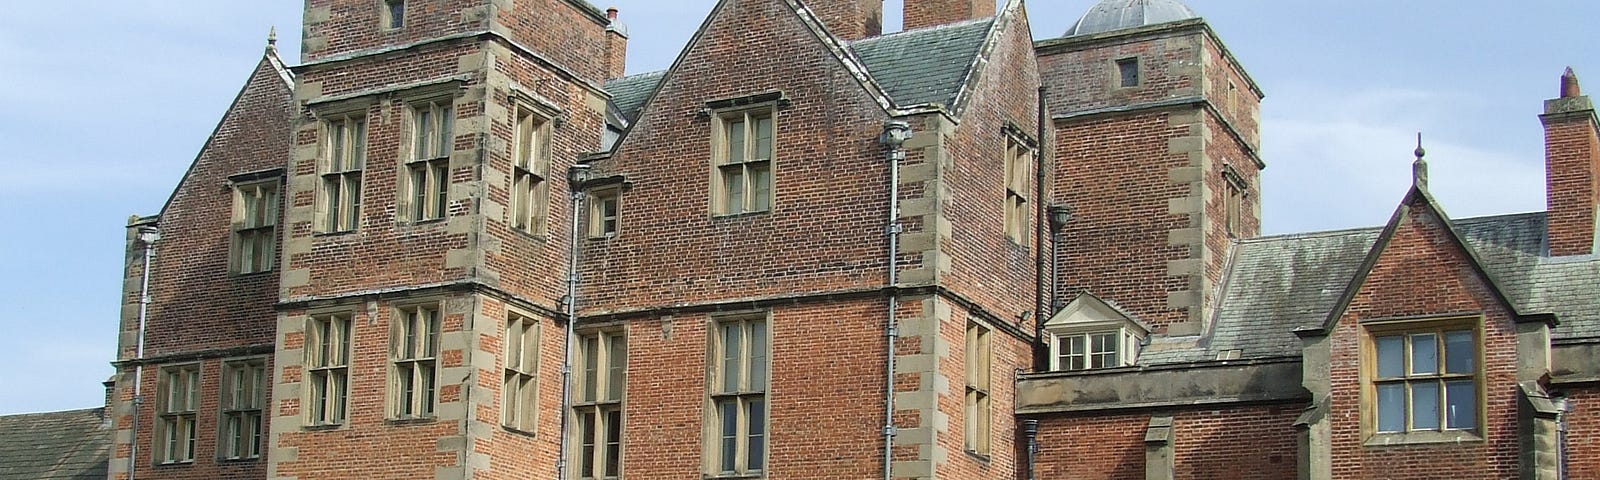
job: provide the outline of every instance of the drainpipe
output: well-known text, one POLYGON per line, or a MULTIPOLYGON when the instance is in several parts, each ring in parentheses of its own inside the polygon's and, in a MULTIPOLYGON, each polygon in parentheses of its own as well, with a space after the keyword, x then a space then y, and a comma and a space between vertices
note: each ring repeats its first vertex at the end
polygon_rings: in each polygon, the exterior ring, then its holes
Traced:
POLYGON ((1062 242, 1062 234, 1065 226, 1073 219, 1073 212, 1069 205, 1061 204, 1056 204, 1048 207, 1048 226, 1051 232, 1052 246, 1051 250, 1050 285, 1049 292, 1050 298, 1048 315, 1039 320, 1039 329, 1036 333, 1038 342, 1041 347, 1044 359, 1041 363, 1042 368, 1038 371, 1048 370, 1049 364, 1049 348, 1043 335, 1042 326, 1045 321, 1060 312, 1063 306, 1063 299, 1060 290, 1060 258, 1059 249, 1062 242))
POLYGON ((571 221, 567 276, 567 292, 563 300, 566 316, 565 340, 563 345, 562 388, 562 400, 559 427, 561 437, 557 467, 557 480, 567 479, 570 436, 567 431, 572 401, 571 382, 572 366, 572 346, 575 336, 577 289, 579 281, 578 264, 580 244, 580 218, 584 196, 582 185, 588 178, 591 166, 586 164, 574 164, 568 168, 568 178, 570 189, 571 221))
MULTIPOLYGON (((1036 152, 1035 157, 1035 187, 1036 219, 1041 219, 1045 216, 1046 174, 1045 139, 1047 118, 1045 100, 1047 88, 1041 85, 1038 89, 1036 152)), ((1055 311, 1052 307, 1050 315, 1036 314, 1035 319, 1034 371, 1045 371, 1048 364, 1047 357, 1048 348, 1045 344, 1042 334, 1042 326, 1055 311)), ((1048 304, 1041 297, 1046 289, 1037 283, 1044 283, 1044 259, 1036 259, 1036 268, 1035 309, 1039 310, 1055 304, 1056 285, 1053 280, 1048 289, 1050 299, 1048 304)), ((1040 227, 1040 222, 1035 221, 1035 244, 1042 247, 1044 240, 1044 233, 1040 227)), ((1052 243, 1052 263, 1055 258, 1054 244, 1052 243)), ((1034 251, 1038 252, 1043 249, 1036 247, 1034 251)))
POLYGON ((1037 440, 1038 426, 1039 421, 1035 419, 1027 419, 1023 421, 1023 431, 1026 442, 1026 480, 1037 480, 1035 467, 1037 454, 1039 449, 1039 445, 1037 440))
POLYGON ((904 121, 892 120, 885 124, 880 143, 888 148, 889 174, 888 220, 886 230, 888 241, 888 268, 887 273, 888 307, 885 335, 886 343, 886 364, 885 423, 882 430, 884 445, 883 475, 885 480, 892 480, 893 442, 898 430, 893 421, 894 410, 896 345, 899 334, 896 317, 898 305, 898 238, 903 229, 899 222, 898 189, 900 164, 905 158, 903 143, 911 137, 910 124, 904 121))
POLYGON ((144 248, 141 269, 140 301, 136 341, 134 388, 132 421, 130 427, 130 448, 127 479, 134 480, 139 442, 137 436, 141 408, 143 403, 142 390, 142 375, 147 323, 147 312, 151 299, 149 293, 149 283, 151 271, 151 262, 156 242, 160 239, 160 231, 156 226, 145 225, 137 228, 137 241, 143 244, 144 248))

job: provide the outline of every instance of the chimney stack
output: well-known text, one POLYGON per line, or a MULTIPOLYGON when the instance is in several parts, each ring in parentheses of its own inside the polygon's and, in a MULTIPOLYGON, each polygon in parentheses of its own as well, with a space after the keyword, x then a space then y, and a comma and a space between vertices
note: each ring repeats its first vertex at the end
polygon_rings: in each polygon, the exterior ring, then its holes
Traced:
POLYGON ((1560 97, 1545 101, 1545 113, 1539 117, 1545 128, 1547 183, 1547 238, 1549 253, 1552 257, 1594 254, 1597 234, 1597 215, 1600 211, 1600 127, 1591 98, 1582 95, 1577 77, 1569 66, 1560 79, 1560 97))
POLYGON ((903 29, 907 31, 981 18, 991 17, 996 14, 996 4, 994 0, 904 0, 903 15, 903 29))
POLYGON ((830 33, 842 40, 851 41, 882 35, 882 20, 883 0, 810 0, 803 2, 827 28, 830 33))
POLYGON ((605 11, 610 22, 606 28, 606 40, 607 79, 621 78, 625 73, 625 69, 628 34, 627 26, 618 20, 619 10, 615 7, 610 7, 605 11))

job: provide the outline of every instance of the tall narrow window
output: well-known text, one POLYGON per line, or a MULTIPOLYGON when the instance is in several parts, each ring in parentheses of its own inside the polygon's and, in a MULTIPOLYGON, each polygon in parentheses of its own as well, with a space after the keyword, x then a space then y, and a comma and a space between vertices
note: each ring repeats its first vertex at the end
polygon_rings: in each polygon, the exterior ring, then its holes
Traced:
POLYGON ((413 306, 400 309, 391 329, 392 401, 390 414, 392 418, 415 418, 432 417, 435 405, 437 341, 439 332, 439 310, 433 306, 413 306))
POLYGON ((758 110, 732 114, 721 118, 721 130, 716 137, 717 170, 714 174, 715 186, 713 205, 716 213, 731 215, 752 212, 766 211, 771 208, 772 192, 772 169, 774 134, 774 122, 770 111, 758 110))
POLYGON ((537 379, 540 349, 539 344, 539 325, 535 319, 512 313, 507 320, 504 339, 505 351, 505 372, 503 390, 502 424, 507 427, 531 433, 536 431, 538 389, 537 379))
POLYGON ((1420 431, 1478 430, 1480 396, 1478 358, 1479 341, 1475 328, 1461 321, 1415 327, 1369 326, 1371 354, 1367 372, 1373 402, 1373 431, 1379 433, 1402 433, 1420 431))
POLYGON ((343 423, 346 418, 346 405, 350 343, 351 318, 349 314, 316 315, 307 323, 305 347, 305 362, 307 370, 307 404, 305 408, 307 424, 311 426, 335 425, 343 423))
POLYGON ((443 218, 447 214, 449 177, 449 157, 452 150, 452 131, 453 115, 449 99, 419 103, 412 107, 411 158, 406 165, 406 182, 408 194, 406 200, 408 220, 423 221, 443 218))
POLYGON ((589 224, 589 233, 591 237, 600 238, 613 236, 618 233, 619 219, 619 188, 607 188, 591 192, 589 206, 590 213, 589 224))
POLYGON ((1116 65, 1118 70, 1119 82, 1119 87, 1134 87, 1139 85, 1140 81, 1137 58, 1124 58, 1116 61, 1116 65))
POLYGON ((342 117, 328 122, 326 129, 328 137, 322 172, 322 211, 321 230, 325 232, 339 232, 355 230, 359 223, 361 200, 361 180, 365 159, 365 142, 366 136, 364 120, 354 117, 342 117))
POLYGON ((254 182, 235 186, 233 230, 234 234, 233 244, 234 248, 232 261, 236 273, 244 274, 269 271, 273 269, 276 249, 276 226, 279 205, 278 194, 278 181, 274 180, 254 182))
POLYGON ((764 316, 724 320, 718 324, 711 342, 715 361, 711 390, 712 437, 710 444, 711 473, 722 475, 755 475, 765 470, 767 435, 767 399, 769 354, 767 324, 764 316))
POLYGON ((218 442, 218 456, 224 459, 251 459, 260 457, 263 432, 262 413, 266 395, 267 374, 264 359, 225 362, 222 376, 221 401, 220 438, 218 442))
POLYGON ((383 5, 382 26, 387 29, 398 29, 404 27, 405 11, 405 0, 384 0, 383 5))
POLYGON ((964 358, 966 380, 964 425, 966 450, 981 455, 988 455, 990 450, 991 428, 990 382, 991 358, 990 333, 989 329, 976 323, 969 323, 966 328, 964 358))
POLYGON ((1007 237, 1016 243, 1026 245, 1028 237, 1029 225, 1028 193, 1031 182, 1030 176, 1033 150, 1014 137, 1008 136, 1004 162, 1005 201, 1004 206, 1004 228, 1007 237))
POLYGON ((194 460, 196 437, 196 411, 199 403, 200 377, 200 364, 189 364, 162 368, 158 382, 158 396, 155 457, 159 463, 171 463, 190 462, 194 460))
POLYGON ((626 339, 620 332, 607 332, 601 331, 580 335, 577 354, 577 383, 574 407, 575 422, 573 435, 578 447, 574 466, 579 479, 612 479, 620 476, 622 417, 621 407, 626 381, 626 339))
POLYGON ((549 190, 548 174, 549 168, 549 133, 548 122, 536 114, 526 110, 519 110, 516 122, 515 154, 512 179, 512 227, 536 235, 546 234, 549 190))
POLYGON ((1243 179, 1228 171, 1224 175, 1226 186, 1224 203, 1225 217, 1224 221, 1226 232, 1230 237, 1239 238, 1243 235, 1242 216, 1247 193, 1243 179))

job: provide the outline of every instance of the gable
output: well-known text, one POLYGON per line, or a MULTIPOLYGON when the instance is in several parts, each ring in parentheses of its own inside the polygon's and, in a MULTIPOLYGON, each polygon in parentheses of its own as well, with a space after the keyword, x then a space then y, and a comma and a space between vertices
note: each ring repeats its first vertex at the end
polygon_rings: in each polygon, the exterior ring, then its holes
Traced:
POLYGON ((291 141, 289 124, 292 89, 292 77, 274 52, 269 52, 257 65, 204 144, 161 210, 161 216, 176 207, 181 208, 187 199, 185 193, 197 187, 203 192, 212 192, 203 185, 236 174, 286 167, 291 141))

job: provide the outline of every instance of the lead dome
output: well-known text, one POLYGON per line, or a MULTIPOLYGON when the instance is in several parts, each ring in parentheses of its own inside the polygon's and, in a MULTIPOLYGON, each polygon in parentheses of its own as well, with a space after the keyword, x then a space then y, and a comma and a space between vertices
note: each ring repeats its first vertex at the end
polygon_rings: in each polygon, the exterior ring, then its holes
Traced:
POLYGON ((1065 32, 1064 36, 1086 35, 1196 18, 1200 16, 1179 0, 1102 0, 1091 8, 1071 27, 1065 32))

